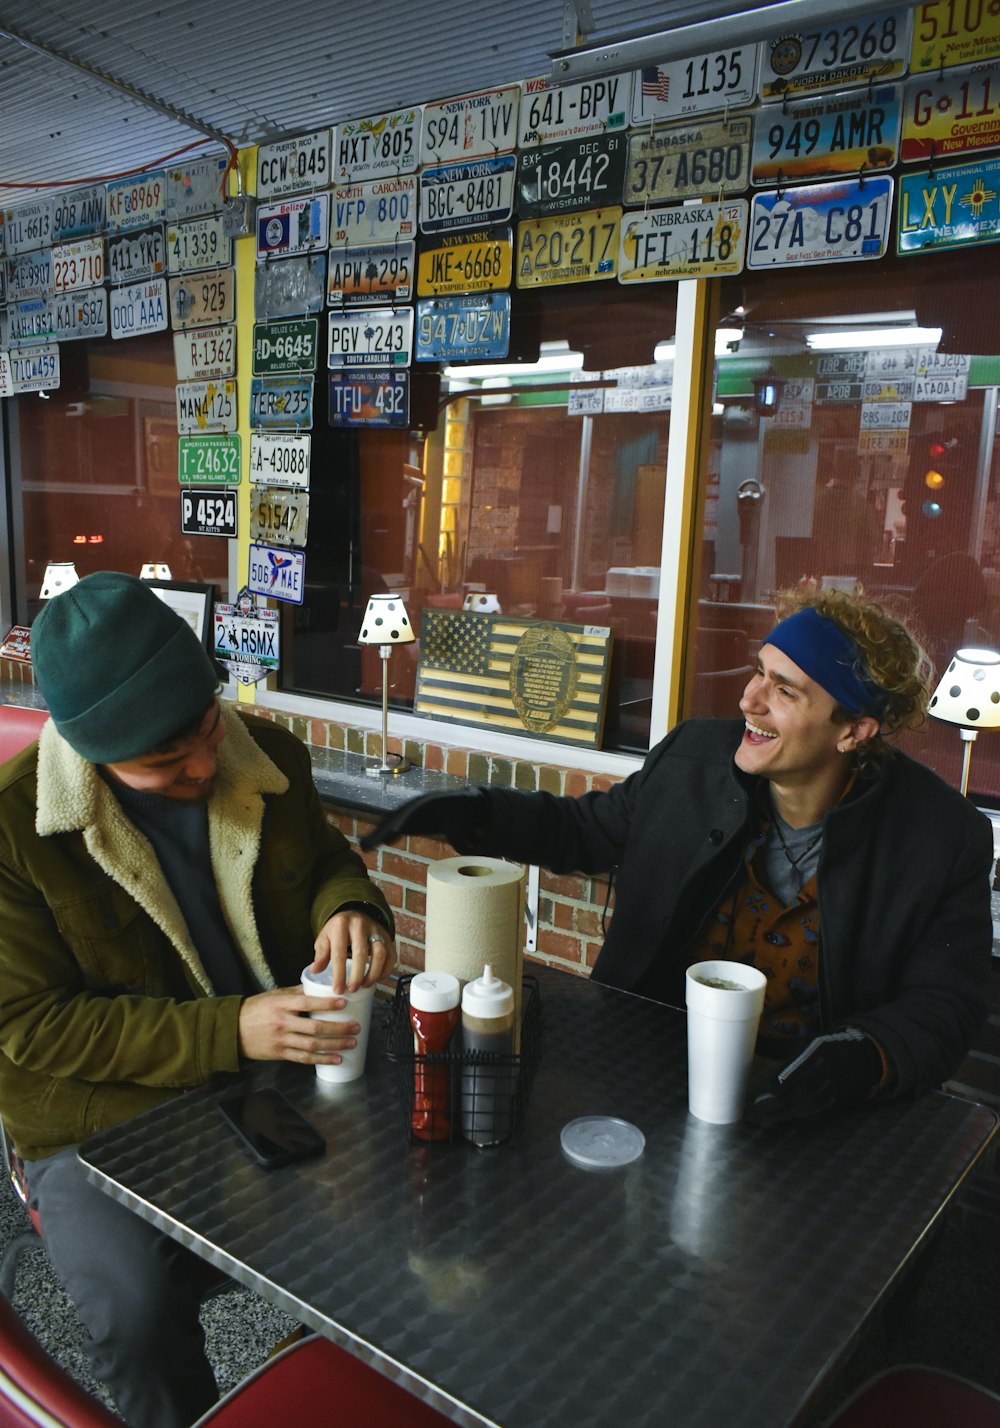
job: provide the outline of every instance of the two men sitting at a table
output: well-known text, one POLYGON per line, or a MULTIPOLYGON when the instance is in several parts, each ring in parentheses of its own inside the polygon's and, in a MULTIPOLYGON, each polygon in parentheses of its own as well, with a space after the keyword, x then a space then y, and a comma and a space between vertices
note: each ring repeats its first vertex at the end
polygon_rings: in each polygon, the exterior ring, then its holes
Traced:
MULTIPOLYGON (((327 822, 315 791, 308 752, 294 736, 271 722, 241 716, 217 700, 218 675, 194 632, 146 584, 127 575, 102 572, 49 601, 31 629, 35 675, 52 717, 33 746, 4 767, 0 790, 0 1113, 21 1156, 51 1261, 90 1334, 93 1365, 133 1428, 185 1428, 218 1396, 198 1316, 205 1266, 200 1260, 85 1180, 74 1148, 82 1139, 252 1059, 335 1063, 358 1027, 349 1020, 312 1020, 309 1011, 342 1011, 342 999, 305 998, 298 981, 303 965, 334 966, 333 987, 345 991, 344 963, 351 953, 354 982, 379 980, 394 964, 391 911, 342 835, 327 822)), ((212 1166, 195 1168, 211 1188, 212 1166)))
POLYGON ((992 931, 989 886, 993 834, 988 820, 933 772, 889 745, 885 738, 922 722, 927 707, 927 662, 909 630, 864 597, 825 591, 783 601, 784 617, 767 637, 740 704, 741 720, 693 720, 679 725, 651 751, 640 770, 609 790, 574 799, 495 788, 426 795, 387 817, 363 842, 366 847, 409 833, 445 836, 459 852, 493 854, 563 872, 616 873, 614 916, 592 974, 599 981, 683 1007, 684 969, 700 959, 727 958, 754 963, 768 978, 758 1049, 784 1063, 756 1104, 756 1115, 774 1120, 799 1119, 939 1085, 956 1070, 986 1014, 992 931))

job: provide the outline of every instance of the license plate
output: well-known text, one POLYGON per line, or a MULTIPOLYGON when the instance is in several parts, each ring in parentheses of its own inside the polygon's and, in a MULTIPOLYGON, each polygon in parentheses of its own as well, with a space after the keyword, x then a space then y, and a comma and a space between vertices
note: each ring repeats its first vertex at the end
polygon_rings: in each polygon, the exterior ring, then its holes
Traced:
POLYGON ((327 246, 329 209, 329 195, 325 193, 299 199, 289 199, 279 203, 259 207, 256 215, 257 255, 258 261, 275 256, 291 256, 327 246))
POLYGON ((559 284, 616 277, 622 208, 615 206, 584 213, 523 221, 517 225, 516 283, 518 287, 559 284))
POLYGON ((362 369, 329 373, 329 424, 333 427, 393 427, 406 429, 409 425, 409 373, 362 369))
POLYGON ((511 285, 513 245, 511 226, 507 224, 475 232, 436 235, 421 242, 417 282, 417 295, 455 295, 467 292, 506 290, 511 285))
POLYGON ((108 294, 104 288, 94 288, 71 294, 55 297, 52 304, 54 315, 54 334, 60 342, 108 336, 108 294))
POLYGON ((241 477, 241 439, 238 433, 228 435, 204 435, 180 436, 178 442, 178 479, 181 484, 239 485, 241 477))
MULTIPOLYGON (((888 372, 873 379, 866 379, 863 385, 862 402, 868 406, 891 406, 912 402, 914 391, 915 378, 910 375, 898 375, 888 372)), ((878 419, 872 419, 872 424, 879 424, 878 419)), ((899 355, 894 351, 894 358, 899 355)), ((881 424, 893 424, 887 422, 881 424)))
POLYGON ((161 224, 145 231, 108 238, 108 272, 112 284, 133 283, 163 275, 166 270, 166 246, 164 228, 161 224))
POLYGON ((8 257, 43 247, 51 242, 53 200, 43 199, 13 208, 6 209, 4 217, 5 249, 8 257))
POLYGON ((846 378, 839 380, 817 381, 815 392, 815 401, 816 405, 836 403, 861 403, 864 385, 859 381, 852 381, 846 378))
POLYGON ((898 403, 871 402, 861 405, 860 426, 861 431, 872 430, 908 430, 911 421, 912 405, 910 401, 898 403))
POLYGON ((751 122, 750 117, 733 117, 728 119, 704 120, 659 127, 631 135, 629 139, 627 172, 623 193, 625 205, 633 206, 669 202, 698 197, 718 197, 745 189, 748 185, 751 122))
POLYGON ((181 382, 176 385, 176 402, 178 430, 182 435, 235 433, 237 424, 236 384, 234 379, 224 379, 216 381, 181 382))
POLYGON ((967 398, 968 378, 965 374, 960 376, 919 376, 915 378, 913 401, 932 402, 950 402, 963 401, 967 398))
POLYGON ((167 192, 166 215, 172 221, 181 220, 220 210, 223 205, 222 181, 228 165, 226 156, 195 161, 185 166, 167 169, 167 192))
POLYGON ((813 185, 786 191, 755 194, 752 201, 747 261, 748 269, 757 269, 880 258, 886 250, 892 206, 893 179, 887 176, 876 176, 867 180, 813 185))
POLYGON ((481 226, 507 221, 513 212, 516 160, 514 154, 494 158, 486 158, 424 170, 420 177, 419 225, 422 232, 429 233, 481 226))
POLYGON ((10 351, 9 358, 14 394, 58 389, 60 380, 60 364, 58 346, 36 348, 26 351, 10 351))
POLYGON ((197 275, 169 278, 170 313, 171 323, 176 330, 212 324, 231 323, 235 320, 235 269, 224 268, 197 275))
POLYGON ((110 229, 123 230, 146 226, 163 221, 166 215, 167 189, 166 172, 161 170, 107 183, 107 221, 110 229))
POLYGON ((12 301, 25 301, 32 298, 44 297, 51 293, 53 288, 52 249, 44 249, 8 260, 7 273, 9 296, 12 301))
POLYGON ((257 158, 257 198, 270 198, 327 187, 330 183, 331 130, 327 128, 307 134, 259 146, 257 158))
POLYGON ((511 85, 502 88, 479 92, 424 106, 421 157, 422 165, 438 165, 452 161, 511 152, 517 145, 517 124, 520 94, 520 85, 511 85))
POLYGON ((624 180, 627 148, 625 135, 599 135, 588 138, 528 149, 521 155, 518 179, 518 211, 522 217, 539 217, 620 202, 624 180))
POLYGON ((208 380, 235 376, 236 368, 236 326, 228 325, 187 330, 173 334, 176 375, 179 381, 208 380))
POLYGON ((308 529, 309 497, 308 492, 266 487, 254 487, 251 492, 250 525, 250 537, 252 541, 305 547, 308 529))
POLYGON ((900 176, 897 227, 897 252, 902 255, 928 250, 951 249, 1000 240, 1000 157, 936 169, 932 172, 905 173, 900 176))
POLYGON ((318 318, 255 324, 253 328, 253 348, 252 369, 254 375, 270 375, 293 372, 312 372, 316 369, 318 354, 318 318))
POLYGON ((715 203, 699 203, 657 209, 627 217, 622 224, 618 278, 620 283, 731 275, 742 271, 746 244, 748 205, 745 199, 738 199, 715 203))
POLYGON ((753 44, 703 53, 689 59, 662 62, 636 72, 633 92, 632 121, 635 125, 647 125, 654 121, 743 107, 753 103, 757 86, 758 46, 753 44))
POLYGON ((416 356, 419 361, 487 359, 506 357, 509 351, 511 306, 509 293, 489 293, 479 296, 431 298, 417 301, 417 343, 416 356))
POLYGON ((328 318, 328 367, 332 369, 348 366, 367 366, 404 367, 410 365, 412 349, 413 308, 372 308, 361 311, 330 311, 328 318))
POLYGON ((974 67, 918 76, 909 80, 904 89, 902 138, 899 157, 905 162, 949 159, 978 150, 1000 146, 1000 61, 994 60, 974 67))
POLYGON ((519 147, 523 148, 557 139, 578 138, 612 129, 624 129, 628 124, 632 93, 632 74, 627 73, 552 88, 547 77, 543 76, 522 81, 519 124, 519 147))
POLYGON ((313 378, 270 378, 254 377, 251 382, 250 419, 252 427, 275 428, 310 428, 313 423, 313 378))
POLYGON ((142 334, 166 330, 168 326, 168 308, 166 279, 160 278, 143 283, 112 288, 110 294, 110 325, 112 338, 124 338, 142 334))
POLYGON ((230 662, 230 667, 237 679, 246 684, 252 683, 269 670, 277 670, 279 662, 279 612, 258 608, 253 616, 236 612, 243 606, 215 605, 215 656, 225 662, 230 662))
POLYGON ((324 305, 326 274, 326 255, 313 254, 308 256, 292 258, 259 266, 254 271, 254 311, 265 320, 321 311, 324 305))
POLYGON ((817 376, 821 378, 838 378, 863 376, 866 370, 867 360, 866 353, 823 353, 818 356, 816 370, 817 376))
POLYGON ((916 366, 916 375, 921 376, 967 376, 971 369, 972 360, 969 354, 939 352, 934 348, 925 347, 917 349, 916 366))
POLYGON ((863 430, 859 432, 858 447, 859 454, 870 455, 905 455, 908 449, 908 430, 863 430))
POLYGON ((167 230, 167 250, 168 268, 171 273, 195 272, 215 267, 228 267, 232 261, 232 239, 224 234, 221 216, 214 215, 176 224, 167 230))
POLYGON ((942 66, 949 67, 992 58, 1000 51, 1000 9, 993 3, 981 3, 977 0, 960 3, 955 0, 932 0, 915 7, 913 14, 913 36, 910 63, 910 73, 925 71, 937 72, 942 66))
POLYGON ((7 263, 0 258, 0 308, 5 307, 7 303, 7 263))
POLYGON ((14 394, 13 376, 11 366, 11 353, 7 350, 0 348, 0 396, 10 396, 14 394))
POLYGON ((335 181, 340 184, 410 173, 417 169, 420 159, 420 138, 422 109, 416 107, 345 122, 337 126, 334 132, 335 181))
POLYGON ((311 434, 274 431, 270 432, 252 432, 250 440, 250 483, 292 487, 299 489, 309 489, 311 450, 311 434))
POLYGON ((52 198, 51 241, 57 243, 103 233, 106 221, 106 189, 103 183, 69 191, 52 198))
POLYGON ((251 593, 301 604, 304 596, 305 553, 300 550, 291 549, 277 550, 264 545, 252 544, 250 548, 248 585, 251 593))
POLYGON ((0 347, 13 349, 46 342, 56 337, 55 322, 55 305, 53 299, 41 298, 11 305, 5 312, 0 312, 0 347))
POLYGON ((394 178, 376 180, 370 183, 342 186, 334 189, 331 231, 331 247, 360 247, 372 244, 394 243, 400 239, 414 237, 417 225, 417 180, 414 176, 402 175, 394 178))
POLYGON ((99 236, 59 245, 52 248, 52 282, 54 291, 58 294, 97 286, 103 283, 105 275, 104 250, 104 240, 99 236))
POLYGON ((181 529, 184 534, 221 536, 231 538, 237 537, 237 494, 232 490, 221 491, 191 486, 181 491, 180 499, 181 511, 181 529))
POLYGON ((391 304, 408 301, 412 294, 416 242, 410 240, 399 243, 376 245, 353 249, 331 249, 328 264, 327 299, 329 306, 352 305, 391 304))
POLYGON ((841 21, 824 19, 813 25, 805 24, 801 31, 781 34, 760 44, 760 98, 765 99, 789 97, 798 93, 865 84, 873 81, 884 82, 899 78, 907 72, 910 46, 910 13, 906 8, 841 21))
POLYGON ((754 184, 779 184, 787 180, 815 179, 888 168, 896 162, 900 124, 900 87, 891 85, 791 102, 784 106, 768 106, 758 113, 754 134, 752 176, 754 184))

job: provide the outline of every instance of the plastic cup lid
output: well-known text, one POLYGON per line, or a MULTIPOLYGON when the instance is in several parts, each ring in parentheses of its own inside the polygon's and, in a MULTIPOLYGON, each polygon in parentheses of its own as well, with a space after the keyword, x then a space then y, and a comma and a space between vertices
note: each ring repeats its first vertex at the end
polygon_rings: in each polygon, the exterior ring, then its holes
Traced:
POLYGON ((596 1116, 576 1119, 566 1124, 561 1131, 561 1146, 564 1153, 575 1164, 586 1169, 602 1169, 630 1164, 644 1152, 645 1135, 634 1125, 619 1118, 596 1116))

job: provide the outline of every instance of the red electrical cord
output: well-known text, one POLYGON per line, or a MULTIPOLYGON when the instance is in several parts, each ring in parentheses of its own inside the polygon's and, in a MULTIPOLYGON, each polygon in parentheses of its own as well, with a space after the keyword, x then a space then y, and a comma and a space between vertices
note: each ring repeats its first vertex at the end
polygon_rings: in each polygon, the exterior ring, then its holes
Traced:
MULTIPOLYGON (((152 161, 130 169, 98 175, 80 177, 68 180, 26 181, 14 181, 0 180, 0 188, 21 189, 39 189, 63 186, 73 187, 127 177, 145 172, 152 166, 164 163, 209 143, 220 142, 207 136, 152 161)), ((225 185, 229 174, 235 167, 238 160, 238 154, 234 145, 229 144, 229 161, 222 177, 222 192, 225 197, 225 185)))

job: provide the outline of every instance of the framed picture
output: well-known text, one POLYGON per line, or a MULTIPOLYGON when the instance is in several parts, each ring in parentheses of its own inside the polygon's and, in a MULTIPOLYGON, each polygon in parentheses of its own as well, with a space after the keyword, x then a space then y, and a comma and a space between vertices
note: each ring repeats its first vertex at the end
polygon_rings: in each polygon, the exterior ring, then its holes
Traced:
POLYGON ((170 580, 150 579, 144 582, 168 605, 189 624, 211 657, 212 654, 213 630, 212 618, 215 595, 215 586, 211 584, 191 583, 170 580))

